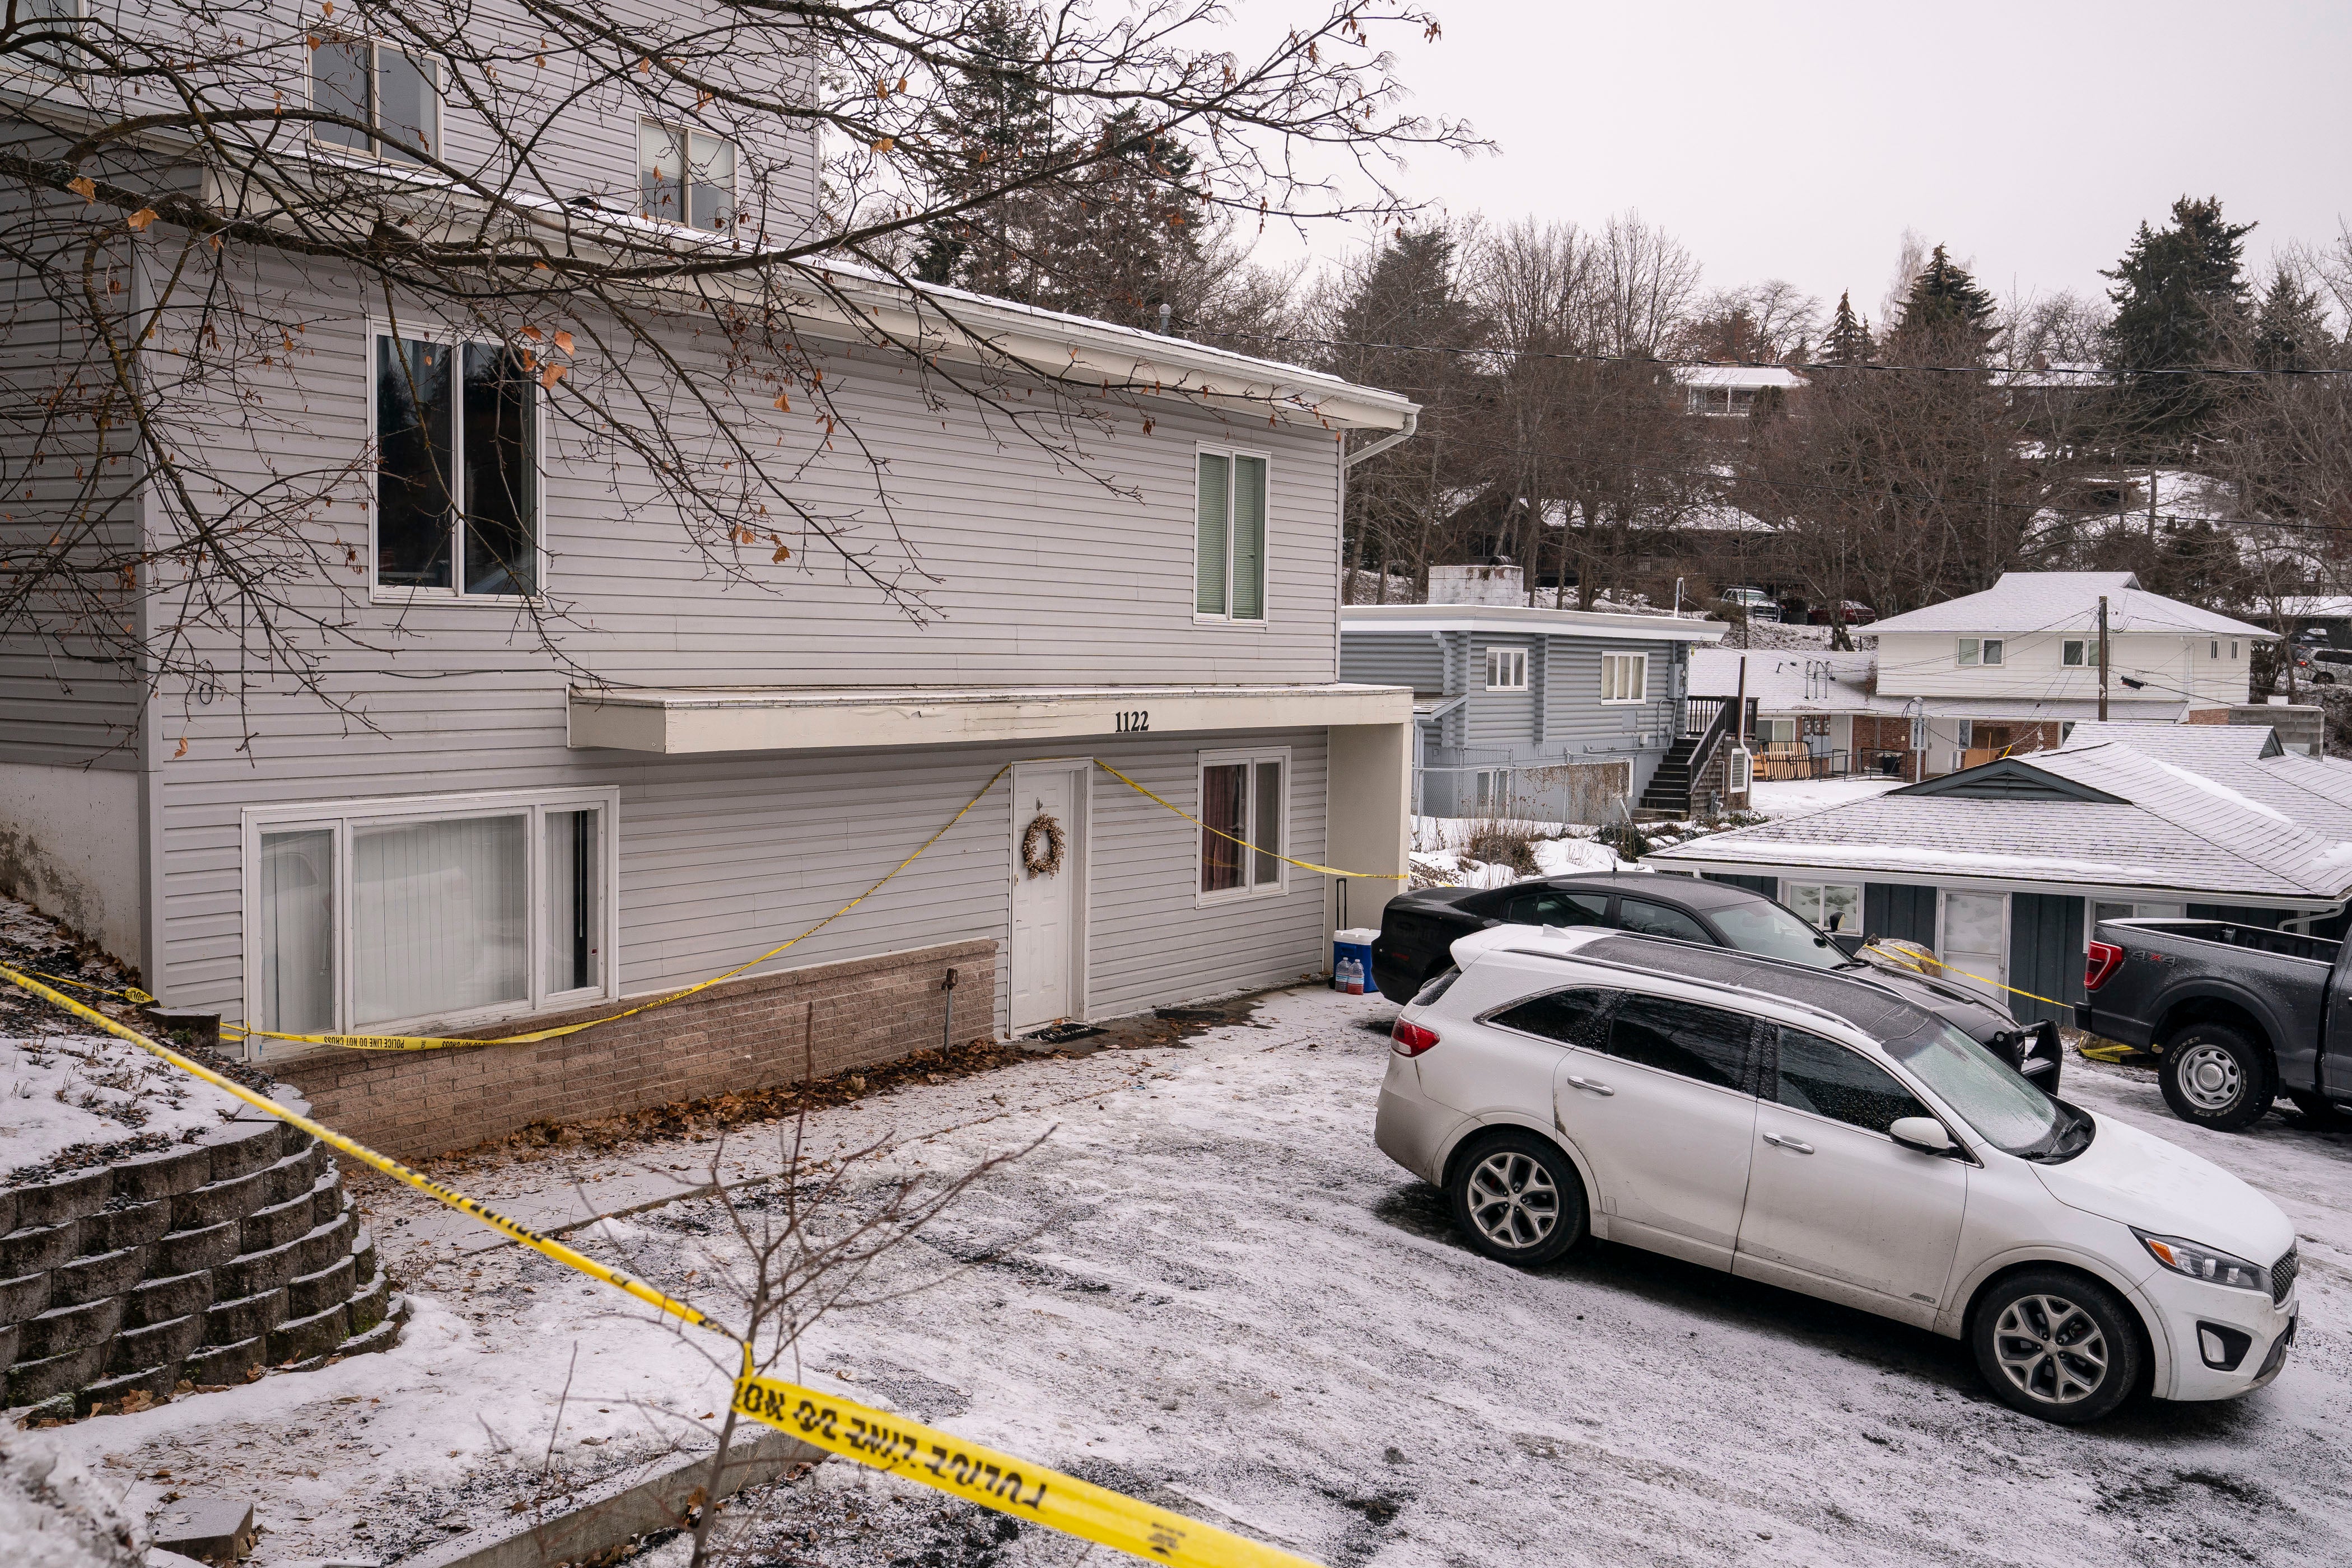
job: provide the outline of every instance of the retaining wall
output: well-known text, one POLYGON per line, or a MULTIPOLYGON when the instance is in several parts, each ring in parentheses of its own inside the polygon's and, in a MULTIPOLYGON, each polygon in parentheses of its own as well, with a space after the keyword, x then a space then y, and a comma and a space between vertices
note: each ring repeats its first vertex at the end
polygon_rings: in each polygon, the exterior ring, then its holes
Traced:
MULTIPOLYGON (((945 973, 955 968, 954 1044, 993 1034, 996 942, 976 939, 732 980, 689 997, 570 1037, 528 1045, 386 1053, 327 1048, 298 1057, 266 1056, 268 1071, 301 1088, 317 1120, 383 1152, 412 1159, 471 1146, 540 1122, 578 1122, 683 1100, 764 1089, 888 1062, 943 1043, 948 1021, 945 973)), ((624 1005, 610 1004, 473 1032, 528 1032, 613 1013, 624 1005)))
POLYGON ((198 1142, 37 1184, 0 1189, 0 1363, 12 1408, 69 1397, 80 1407, 141 1391, 167 1395, 184 1378, 204 1385, 243 1382, 252 1368, 383 1349, 398 1334, 395 1297, 327 1148, 292 1125, 257 1115, 209 1129, 198 1142))

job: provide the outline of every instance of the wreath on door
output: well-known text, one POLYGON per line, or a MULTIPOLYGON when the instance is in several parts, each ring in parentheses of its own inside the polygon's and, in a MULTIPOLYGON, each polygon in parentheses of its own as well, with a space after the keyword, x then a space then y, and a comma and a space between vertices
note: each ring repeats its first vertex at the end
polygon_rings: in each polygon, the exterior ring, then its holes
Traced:
POLYGON ((1026 875, 1031 878, 1056 875, 1062 865, 1066 847, 1066 837, 1060 825, 1051 814, 1040 811, 1027 826, 1021 842, 1021 857, 1026 875))

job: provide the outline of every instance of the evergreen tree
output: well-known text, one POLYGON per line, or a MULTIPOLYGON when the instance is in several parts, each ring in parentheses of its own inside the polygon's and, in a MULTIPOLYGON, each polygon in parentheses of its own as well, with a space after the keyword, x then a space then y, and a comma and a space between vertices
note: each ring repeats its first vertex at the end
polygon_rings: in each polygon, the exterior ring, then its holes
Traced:
POLYGON ((2109 363, 2119 374, 2116 396, 2125 440, 2148 452, 2174 450, 2192 440, 2221 404, 2219 378, 2166 373, 2218 363, 2243 327, 2247 300, 2242 270, 2243 239, 2254 226, 2225 223, 2218 198, 2197 200, 2183 195, 2171 207, 2172 226, 2158 231, 2143 222, 2117 268, 2102 274, 2115 282, 2109 297, 2117 309, 2106 332, 2109 363))
POLYGON ((1868 363, 1875 348, 1868 325, 1851 307, 1849 293, 1842 291, 1834 316, 1822 342, 1822 358, 1826 363, 1843 365, 1868 363))
POLYGON ((2250 354, 2254 364, 2265 370, 2310 370, 2328 363, 2336 344, 2327 324, 2326 308, 2317 290, 2305 288, 2292 269, 2283 264, 2277 267, 2254 315, 2250 354))
MULTIPOLYGON (((1055 142, 1051 107, 1042 81, 1041 43, 1031 14, 1014 0, 999 0, 978 12, 955 79, 944 87, 941 107, 932 118, 936 132, 961 142, 962 164, 938 194, 939 205, 961 202, 1045 165, 1055 142)), ((1003 195, 982 206, 927 225, 912 269, 924 281, 958 286, 1001 297, 1025 300, 1043 196, 1033 189, 1003 195)))
POLYGON ((1889 341, 1902 341, 1906 354, 1921 353, 1980 364, 1996 330, 1997 303, 1964 268, 1950 260, 1944 246, 1938 244, 1913 283, 1889 341))

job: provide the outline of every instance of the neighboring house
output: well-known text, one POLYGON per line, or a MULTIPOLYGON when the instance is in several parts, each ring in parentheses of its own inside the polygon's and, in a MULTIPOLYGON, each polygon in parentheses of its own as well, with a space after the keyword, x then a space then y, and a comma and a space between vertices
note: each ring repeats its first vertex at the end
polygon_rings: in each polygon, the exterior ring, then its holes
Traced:
POLYGON ((1751 417, 1759 408, 1786 400, 1809 384, 1803 374, 1786 367, 1763 365, 1682 366, 1675 371, 1675 380, 1685 388, 1687 412, 1696 415, 1722 417, 1751 417))
MULTIPOLYGON (((1414 811, 1438 816, 1517 816, 1565 821, 1598 821, 1618 803, 1641 796, 1684 731, 1686 650, 1721 638, 1723 624, 1687 617, 1530 608, 1514 602, 1517 569, 1485 568, 1477 590, 1507 602, 1347 606, 1341 613, 1340 679, 1371 685, 1412 687, 1415 708, 1414 811)), ((1433 595, 1449 592, 1449 582, 1433 571, 1433 595)))
MULTIPOLYGON (((1842 914, 1845 928, 1925 943, 1955 968, 2069 1005, 2081 998, 2084 947, 2096 920, 2131 915, 2205 917, 2341 935, 2352 890, 2352 764, 2287 752, 2270 731, 2257 727, 2114 722, 2081 725, 2064 748, 1998 760, 1864 800, 1699 839, 1647 857, 1658 868, 1705 873, 1768 892, 1817 921, 1842 914)), ((2072 1022, 2063 1008, 2011 994, 2019 1016, 2072 1022)))
MULTIPOLYGON (((2280 710, 2247 701, 2253 645, 2276 634, 2140 589, 2131 573, 2008 573, 1990 589, 1877 622, 1862 634, 1875 652, 1748 653, 1748 691, 1758 699, 1759 776, 1777 776, 1807 765, 1789 759, 1794 751, 1818 757, 1818 772, 1890 772, 1916 783, 1991 760, 2059 746, 2075 724, 2099 716, 2097 604, 2109 601, 2109 719, 2277 727, 2291 749, 2314 750, 2317 710, 2280 710)), ((1738 688, 1739 651, 1717 648, 1693 658, 1693 695, 1727 697, 1738 688)))
MULTIPOLYGON (((352 723, 266 674, 244 703, 180 684, 61 687, 38 658, 0 663, 0 876, 132 963, 163 1005, 280 1032, 506 1036, 601 1014, 719 975, 837 911, 941 828, 938 843, 861 904, 755 972, 640 1017, 539 1045, 383 1055, 266 1042, 270 1070, 302 1084, 325 1119, 406 1154, 452 1147, 543 1119, 595 1115, 887 1059, 946 1038, 1004 1033, 1294 982, 1328 968, 1330 880, 1276 857, 1391 876, 1405 870, 1412 693, 1344 680, 1336 588, 1347 431, 1409 431, 1414 406, 1399 395, 1124 327, 954 295, 969 329, 1062 381, 1160 388, 1087 429, 1082 468, 846 344, 860 330, 814 307, 794 329, 888 473, 894 523, 929 578, 926 623, 799 557, 749 584, 712 572, 621 450, 585 459, 524 377, 507 421, 454 416, 446 368, 459 353, 427 300, 408 300, 396 331, 373 301, 263 263, 270 294, 303 329, 304 358, 219 423, 263 426, 311 471, 354 470, 315 525, 320 559, 354 563, 356 589, 318 588, 354 633, 321 659, 323 691, 366 720, 352 723), (419 510, 400 454, 452 424, 507 482, 505 570, 453 575, 449 514, 419 510), (1248 853, 1108 775, 1101 762, 1265 855, 1248 853), (541 616, 559 627, 561 657, 528 634, 541 616)), ((571 126, 583 181, 630 191, 669 154, 659 126, 603 122, 584 105, 571 126)), ((844 516, 873 507, 873 470, 843 458, 810 462, 806 500, 844 516)), ((908 295, 867 272, 840 270, 841 307, 904 323, 908 295)), ((173 264, 162 224, 127 246, 133 270, 173 264)), ((688 316, 670 349, 688 368, 714 363, 688 316)), ((1356 884, 1349 918, 1375 919, 1393 880, 1356 884)), ((437 108, 456 145, 479 131, 455 101, 437 108)), ((780 441, 806 436, 806 410, 772 416, 780 441)), ((1661 651, 1674 639, 1628 631, 1612 647, 1661 651)))

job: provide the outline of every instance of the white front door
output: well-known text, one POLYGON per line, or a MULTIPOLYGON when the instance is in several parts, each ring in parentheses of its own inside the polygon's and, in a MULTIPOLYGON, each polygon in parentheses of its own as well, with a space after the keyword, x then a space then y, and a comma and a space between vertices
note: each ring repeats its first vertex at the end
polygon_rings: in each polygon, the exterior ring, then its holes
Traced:
POLYGON ((1948 976, 1958 984, 1985 993, 1998 1005, 2006 1005, 2007 921, 2008 895, 1948 892, 1943 893, 1942 931, 1937 953, 1949 968, 1964 973, 1948 976))
POLYGON ((1011 927, 1008 958, 1011 1026, 1016 1034, 1072 1016, 1076 1010, 1082 942, 1084 819, 1083 779, 1085 763, 1021 765, 1013 774, 1011 927), (1047 868, 1052 863, 1057 829, 1060 847, 1058 867, 1047 868))

